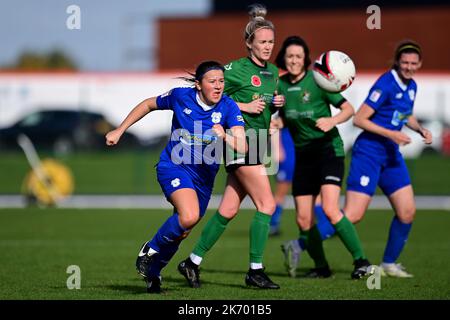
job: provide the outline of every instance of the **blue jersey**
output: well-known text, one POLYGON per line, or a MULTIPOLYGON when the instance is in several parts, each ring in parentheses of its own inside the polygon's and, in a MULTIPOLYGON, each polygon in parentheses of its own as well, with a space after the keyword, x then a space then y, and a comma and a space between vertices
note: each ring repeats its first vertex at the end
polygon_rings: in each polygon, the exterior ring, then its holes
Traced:
MULTIPOLYGON (((407 84, 403 83, 399 77, 396 71, 392 69, 381 76, 371 88, 365 102, 369 106, 375 110, 375 112, 370 119, 374 123, 386 129, 400 131, 405 123, 408 121, 408 117, 413 114, 413 107, 417 90, 417 86, 415 81, 411 79, 407 84)), ((364 131, 360 135, 355 143, 360 147, 365 148, 370 152, 394 152, 398 151, 398 145, 390 139, 370 132, 364 131)))
POLYGON ((158 110, 171 110, 174 112, 172 121, 171 134, 170 140, 160 156, 160 162, 172 163, 186 170, 192 177, 198 181, 212 182, 217 174, 221 159, 221 154, 216 154, 216 151, 221 152, 223 148, 217 146, 218 140, 212 129, 213 125, 218 124, 222 125, 224 129, 230 128, 234 126, 244 126, 244 121, 238 106, 232 99, 225 95, 223 95, 221 100, 215 105, 211 107, 202 102, 199 97, 195 88, 175 88, 170 91, 162 95, 158 96, 156 101, 158 110))

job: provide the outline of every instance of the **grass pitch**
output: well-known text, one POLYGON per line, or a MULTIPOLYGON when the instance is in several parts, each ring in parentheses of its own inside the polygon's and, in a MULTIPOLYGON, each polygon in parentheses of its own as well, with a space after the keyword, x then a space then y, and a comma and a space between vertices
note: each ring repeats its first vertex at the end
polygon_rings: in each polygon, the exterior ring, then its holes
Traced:
MULTIPOLYGON (((256 299, 261 300, 348 299, 450 299, 450 276, 447 269, 450 264, 450 215, 448 211, 418 211, 409 241, 399 260, 416 276, 411 279, 381 278, 381 290, 368 290, 365 280, 357 281, 350 280, 351 258, 337 237, 325 242, 325 250, 334 275, 329 279, 313 280, 289 278, 285 273, 280 246, 281 242, 297 236, 293 210, 286 211, 282 220, 283 232, 281 237, 269 239, 264 259, 267 273, 281 286, 281 290, 267 291, 246 288, 243 279, 248 268, 248 230, 253 211, 242 211, 230 225, 222 237, 205 259, 201 269, 202 288, 190 289, 176 270, 177 263, 185 258, 193 247, 211 211, 182 244, 178 253, 163 272, 163 295, 150 295, 145 292, 145 284, 134 270, 134 262, 141 243, 152 236, 171 213, 167 210, 85 210, 51 209, 2 209, 0 215, 0 300, 17 299, 140 299, 163 300, 213 300, 217 299, 234 300, 256 299), (81 270, 81 289, 68 290, 66 284, 69 275, 66 270, 69 265, 78 265, 81 270)), ((369 211, 363 221, 357 227, 365 249, 372 263, 379 263, 383 253, 392 213, 388 211, 369 211)), ((305 253, 301 260, 299 274, 313 266, 310 258, 305 253)))

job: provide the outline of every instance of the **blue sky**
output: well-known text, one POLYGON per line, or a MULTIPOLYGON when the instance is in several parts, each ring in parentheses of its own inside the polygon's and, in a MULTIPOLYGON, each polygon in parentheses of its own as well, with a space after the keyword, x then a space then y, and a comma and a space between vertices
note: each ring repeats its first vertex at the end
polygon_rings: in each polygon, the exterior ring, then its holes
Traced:
POLYGON ((62 49, 73 58, 81 69, 87 71, 127 71, 152 70, 155 66, 155 62, 152 58, 152 54, 157 48, 156 18, 163 16, 207 16, 211 10, 212 5, 210 0, 130 0, 126 1, 90 0, 0 0, 0 38, 1 42, 0 59, 0 65, 5 65, 13 63, 18 55, 25 50, 30 50, 42 53, 57 48, 62 49), (81 30, 71 30, 66 27, 66 21, 70 15, 65 10, 71 5, 76 5, 80 7, 81 15, 81 30))

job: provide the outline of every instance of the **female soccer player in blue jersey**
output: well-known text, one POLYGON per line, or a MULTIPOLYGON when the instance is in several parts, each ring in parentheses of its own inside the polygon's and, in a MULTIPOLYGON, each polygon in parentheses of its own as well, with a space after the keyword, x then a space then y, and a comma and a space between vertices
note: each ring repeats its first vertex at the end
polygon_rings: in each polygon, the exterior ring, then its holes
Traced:
POLYGON ((199 273, 199 266, 207 252, 211 249, 223 233, 230 221, 237 216, 242 201, 248 194, 255 205, 256 211, 250 226, 250 266, 245 278, 245 284, 263 289, 279 289, 278 285, 271 280, 264 271, 263 256, 269 233, 271 216, 275 209, 275 203, 260 150, 263 144, 267 144, 267 134, 272 113, 284 104, 284 96, 275 94, 278 77, 278 68, 269 62, 274 45, 274 25, 263 17, 267 14, 266 8, 259 6, 252 6, 250 13, 251 19, 246 27, 244 35, 248 56, 231 62, 225 66, 225 92, 236 101, 242 112, 245 121, 249 152, 242 154, 233 154, 232 158, 226 157, 227 182, 222 200, 216 214, 211 217, 203 230, 200 238, 189 257, 180 263, 178 267, 179 272, 187 279, 189 285, 196 288, 200 286, 199 273))
POLYGON ((244 122, 240 111, 233 99, 223 96, 224 84, 224 70, 222 65, 213 61, 206 61, 199 65, 193 78, 185 79, 194 82, 195 88, 175 88, 164 94, 144 100, 133 109, 117 129, 106 134, 106 144, 112 146, 118 143, 121 136, 129 127, 150 112, 157 110, 172 110, 173 114, 171 139, 161 154, 157 167, 157 178, 163 192, 168 200, 174 207, 174 213, 159 229, 151 240, 143 244, 136 262, 136 268, 146 281, 148 293, 159 293, 161 284, 160 272, 168 263, 178 249, 180 243, 205 213, 212 191, 214 180, 221 162, 222 141, 239 152, 246 152, 247 146, 245 139, 244 122), (224 132, 229 127, 231 134, 224 132))
POLYGON ((395 214, 391 224, 387 243, 381 265, 383 273, 395 277, 408 278, 413 276, 400 264, 396 262, 401 253, 408 238, 415 215, 415 206, 414 195, 408 171, 402 156, 399 150, 399 146, 408 144, 412 140, 400 130, 405 124, 423 137, 426 144, 432 144, 432 133, 420 125, 413 114, 413 107, 418 87, 413 79, 414 74, 420 69, 422 62, 422 51, 419 45, 413 41, 402 41, 395 50, 394 63, 391 69, 383 74, 375 83, 370 90, 368 96, 356 114, 354 120, 354 125, 364 130, 358 137, 352 149, 352 157, 349 175, 347 179, 347 190, 344 211, 349 220, 356 224, 362 219, 369 205, 378 185, 386 196, 388 197, 395 214))
POLYGON ((399 145, 405 145, 411 142, 411 138, 401 131, 404 124, 418 133, 423 137, 426 144, 432 144, 432 137, 431 132, 421 126, 413 114, 413 107, 417 92, 417 86, 413 78, 414 74, 420 69, 422 62, 422 51, 419 45, 413 41, 404 41, 396 48, 392 69, 382 75, 370 89, 368 96, 356 114, 354 120, 354 125, 364 130, 358 137, 353 147, 350 171, 347 181, 347 191, 344 211, 348 218, 355 223, 361 220, 368 207, 378 185, 389 200, 395 213, 391 226, 381 268, 388 275, 396 277, 412 277, 397 260, 407 240, 415 214, 415 204, 413 190, 406 165, 399 150, 399 145))

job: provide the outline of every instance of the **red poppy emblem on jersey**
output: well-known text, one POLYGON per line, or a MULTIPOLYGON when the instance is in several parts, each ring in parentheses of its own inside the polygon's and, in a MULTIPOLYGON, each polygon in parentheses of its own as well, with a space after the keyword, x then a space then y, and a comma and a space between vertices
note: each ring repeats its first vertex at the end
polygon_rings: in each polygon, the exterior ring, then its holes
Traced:
POLYGON ((261 80, 258 76, 254 75, 251 78, 251 84, 256 87, 260 87, 261 85, 261 80))

